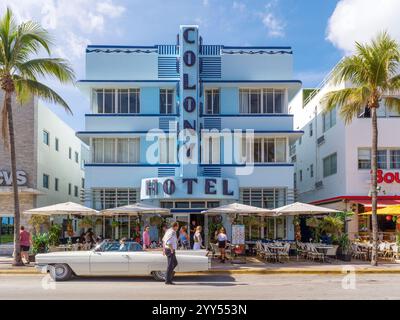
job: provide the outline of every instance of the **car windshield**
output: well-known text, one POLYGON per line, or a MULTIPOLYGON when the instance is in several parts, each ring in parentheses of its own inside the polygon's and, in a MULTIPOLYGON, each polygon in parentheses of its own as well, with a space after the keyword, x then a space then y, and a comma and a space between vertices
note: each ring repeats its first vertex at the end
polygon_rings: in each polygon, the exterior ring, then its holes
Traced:
POLYGON ((95 249, 95 251, 108 252, 116 252, 120 251, 125 252, 132 252, 143 251, 142 247, 139 243, 126 241, 127 242, 109 241, 103 241, 103 242, 97 245, 95 249))

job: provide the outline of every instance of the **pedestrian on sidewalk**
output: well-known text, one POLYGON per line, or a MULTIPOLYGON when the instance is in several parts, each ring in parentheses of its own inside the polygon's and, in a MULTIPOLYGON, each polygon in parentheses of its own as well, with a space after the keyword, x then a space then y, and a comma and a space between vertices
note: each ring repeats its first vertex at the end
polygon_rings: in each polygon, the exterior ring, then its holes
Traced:
POLYGON ((166 279, 165 284, 168 285, 174 285, 174 283, 172 282, 174 270, 178 264, 176 257, 176 253, 178 242, 177 236, 177 232, 179 228, 179 222, 174 222, 171 227, 171 228, 167 230, 163 238, 163 254, 167 256, 168 264, 166 275, 166 279))
POLYGON ((146 226, 143 233, 142 237, 143 243, 143 249, 145 250, 150 248, 151 244, 150 237, 150 232, 149 234, 150 228, 149 226, 146 226))
POLYGON ((21 257, 24 262, 25 259, 25 264, 30 264, 29 257, 29 252, 31 244, 31 234, 27 231, 25 230, 24 226, 21 226, 20 229, 20 236, 19 234, 20 242, 20 247, 21 257))
POLYGON ((218 243, 218 247, 219 247, 221 253, 221 257, 220 258, 222 263, 225 263, 226 257, 225 250, 227 243, 227 236, 224 227, 222 227, 219 232, 217 236, 218 243))
POLYGON ((201 226, 197 226, 196 229, 196 231, 193 237, 194 244, 193 246, 193 250, 201 250, 203 247, 203 241, 201 233, 202 232, 202 228, 201 226))

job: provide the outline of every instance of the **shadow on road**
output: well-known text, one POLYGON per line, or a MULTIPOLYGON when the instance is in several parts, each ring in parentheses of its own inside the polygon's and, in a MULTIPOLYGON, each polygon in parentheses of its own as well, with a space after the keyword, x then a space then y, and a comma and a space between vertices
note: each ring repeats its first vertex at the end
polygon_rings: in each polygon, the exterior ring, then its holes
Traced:
MULTIPOLYGON (((174 282, 179 286, 183 285, 188 286, 192 285, 215 286, 230 286, 245 285, 243 284, 234 283, 237 281, 232 276, 226 275, 215 275, 193 276, 179 276, 179 275, 174 278, 174 282)), ((119 277, 117 276, 115 277, 75 277, 69 282, 103 282, 101 283, 110 282, 122 282, 141 283, 145 282, 158 284, 162 284, 163 282, 153 280, 153 277, 139 276, 135 276, 129 277, 123 276, 119 277)))

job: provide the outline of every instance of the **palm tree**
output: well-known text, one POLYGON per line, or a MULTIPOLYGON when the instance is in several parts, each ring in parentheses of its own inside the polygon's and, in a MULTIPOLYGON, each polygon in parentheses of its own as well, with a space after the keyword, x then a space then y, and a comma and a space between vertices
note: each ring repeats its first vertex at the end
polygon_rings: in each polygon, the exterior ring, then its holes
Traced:
POLYGON ((351 84, 347 88, 330 92, 323 97, 324 111, 327 112, 337 107, 346 124, 348 124, 362 112, 367 111, 371 114, 372 126, 371 177, 372 219, 372 224, 373 246, 372 252, 371 265, 377 266, 377 243, 378 237, 377 212, 377 197, 378 193, 377 176, 377 150, 378 138, 377 111, 381 102, 390 110, 396 110, 400 113, 400 100, 399 96, 400 88, 400 51, 398 43, 385 32, 382 32, 368 44, 355 43, 355 54, 344 58, 334 69, 332 75, 332 82, 337 85, 341 83, 351 84))
POLYGON ((66 111, 72 113, 67 103, 54 91, 39 81, 39 79, 48 76, 58 80, 62 83, 70 83, 74 81, 74 72, 65 60, 53 58, 33 58, 42 50, 46 51, 50 57, 50 49, 51 41, 48 33, 37 23, 30 21, 17 25, 14 20, 12 11, 8 7, 0 22, 0 84, 1 88, 4 92, 4 100, 2 108, 2 136, 4 143, 6 149, 10 150, 13 189, 14 207, 15 216, 14 220, 15 224, 14 229, 14 260, 13 265, 22 265, 20 250, 19 234, 20 224, 20 213, 18 189, 16 175, 16 157, 12 107, 12 100, 16 99, 21 105, 36 97, 52 103, 56 103, 64 107, 66 111))

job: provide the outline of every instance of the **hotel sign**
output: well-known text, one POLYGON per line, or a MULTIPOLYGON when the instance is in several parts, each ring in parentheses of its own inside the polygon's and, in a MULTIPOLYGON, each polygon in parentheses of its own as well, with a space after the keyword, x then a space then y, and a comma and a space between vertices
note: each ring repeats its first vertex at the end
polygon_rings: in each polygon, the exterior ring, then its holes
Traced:
POLYGON ((239 189, 237 181, 235 179, 213 178, 188 178, 166 177, 164 178, 153 178, 143 179, 141 185, 141 199, 169 199, 167 198, 180 199, 235 199, 239 199, 239 189))
MULTIPOLYGON (((12 186, 12 176, 11 172, 4 170, 0 170, 0 186, 12 186)), ((17 171, 17 185, 20 186, 25 186, 27 183, 27 175, 25 171, 19 170, 21 171, 17 171)))

